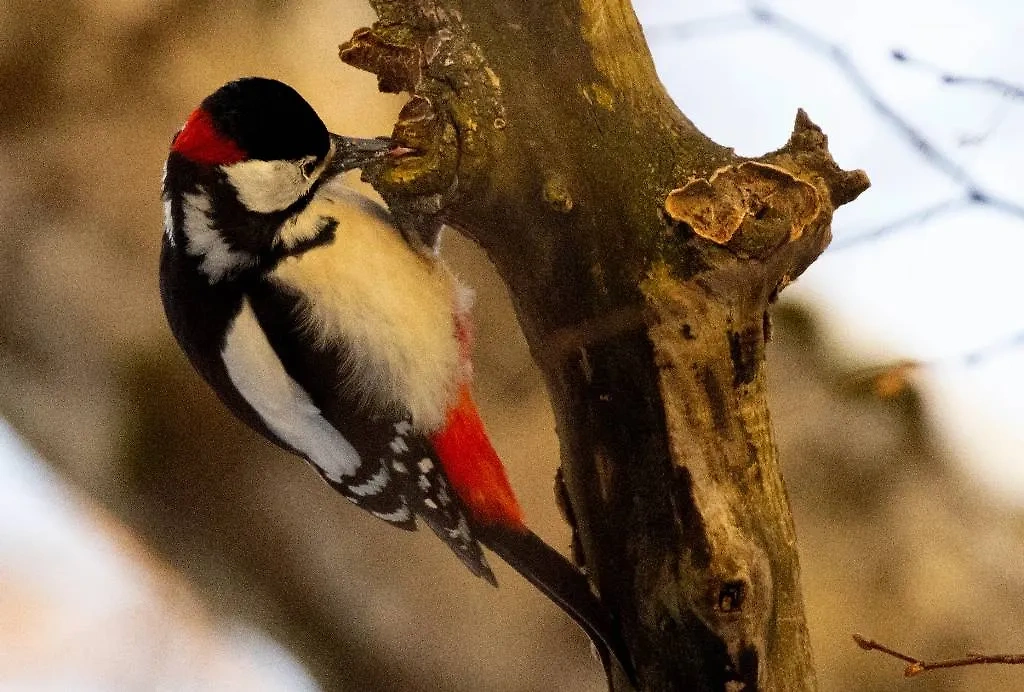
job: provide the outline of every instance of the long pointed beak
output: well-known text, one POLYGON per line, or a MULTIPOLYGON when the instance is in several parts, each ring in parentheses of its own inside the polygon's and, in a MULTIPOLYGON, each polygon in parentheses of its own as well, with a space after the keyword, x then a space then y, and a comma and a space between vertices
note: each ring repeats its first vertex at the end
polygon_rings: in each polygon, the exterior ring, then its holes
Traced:
POLYGON ((337 175, 345 171, 362 167, 372 161, 385 157, 394 146, 393 142, 386 138, 364 139, 345 137, 331 133, 330 137, 333 145, 334 152, 331 160, 328 164, 325 173, 330 176, 337 175))

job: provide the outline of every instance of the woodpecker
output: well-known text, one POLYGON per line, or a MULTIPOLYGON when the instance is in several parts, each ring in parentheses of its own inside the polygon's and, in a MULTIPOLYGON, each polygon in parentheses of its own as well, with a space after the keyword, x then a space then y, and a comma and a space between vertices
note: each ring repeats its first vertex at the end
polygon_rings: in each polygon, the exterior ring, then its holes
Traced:
POLYGON ((413 530, 420 518, 474 574, 497 586, 481 547, 482 542, 566 611, 592 639, 607 669, 611 652, 629 673, 629 663, 618 630, 579 570, 529 530, 500 460, 489 441, 471 395, 471 295, 434 252, 407 242, 384 208, 340 184, 339 173, 410 152, 386 139, 357 139, 331 134, 313 108, 294 89, 276 80, 254 77, 229 82, 202 101, 173 138, 163 177, 164 229, 160 268, 161 294, 170 329, 195 368, 234 414, 272 442, 306 460, 332 488, 360 508, 398 528, 413 530))

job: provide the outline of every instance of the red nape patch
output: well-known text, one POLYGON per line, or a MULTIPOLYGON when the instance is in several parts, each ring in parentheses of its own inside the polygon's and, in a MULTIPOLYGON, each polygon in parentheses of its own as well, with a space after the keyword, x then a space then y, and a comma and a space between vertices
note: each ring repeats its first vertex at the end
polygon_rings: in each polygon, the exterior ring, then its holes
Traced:
POLYGON ((525 529, 522 512, 510 485, 501 461, 490 443, 468 388, 465 384, 460 390, 457 404, 449 410, 444 428, 430 437, 444 469, 453 487, 474 520, 487 525, 499 524, 510 528, 525 529))
POLYGON ((247 158, 245 152, 233 141, 217 132, 210 114, 202 108, 197 108, 190 116, 172 144, 172 150, 179 153, 195 163, 206 165, 224 165, 238 162, 247 158))

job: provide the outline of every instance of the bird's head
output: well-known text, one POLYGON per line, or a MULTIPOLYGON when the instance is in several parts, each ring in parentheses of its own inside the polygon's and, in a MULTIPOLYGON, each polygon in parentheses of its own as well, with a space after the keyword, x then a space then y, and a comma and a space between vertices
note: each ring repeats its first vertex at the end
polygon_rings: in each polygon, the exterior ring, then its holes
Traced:
POLYGON ((208 96, 190 116, 173 141, 171 150, 193 164, 217 169, 231 186, 242 204, 255 213, 271 213, 286 209, 306 195, 317 182, 354 168, 358 168, 386 154, 391 146, 388 139, 356 139, 331 134, 313 108, 290 86, 272 79, 253 77, 230 82, 208 96))
POLYGON ((169 240, 201 260, 200 268, 214 281, 264 263, 268 257, 307 239, 308 229, 291 229, 292 238, 284 232, 286 223, 294 218, 322 185, 346 170, 359 168, 396 150, 388 139, 357 139, 331 134, 313 108, 291 87, 276 80, 252 77, 229 82, 210 95, 195 109, 172 141, 164 178, 165 224, 169 240))

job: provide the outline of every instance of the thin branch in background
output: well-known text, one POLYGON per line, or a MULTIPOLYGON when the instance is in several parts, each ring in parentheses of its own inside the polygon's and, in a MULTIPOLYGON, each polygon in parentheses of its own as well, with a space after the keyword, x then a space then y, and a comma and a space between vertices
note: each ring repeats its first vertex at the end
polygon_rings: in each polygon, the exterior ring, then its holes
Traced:
POLYGON ((883 237, 912 227, 919 226, 954 209, 967 206, 971 202, 963 197, 952 198, 921 209, 883 224, 870 230, 854 234, 844 234, 843 238, 834 239, 827 250, 830 254, 868 243, 876 241, 883 237))
POLYGON ((957 139, 957 145, 961 147, 972 147, 980 145, 984 143, 994 134, 998 127, 1002 124, 1005 114, 1000 112, 993 115, 991 121, 985 128, 978 132, 959 135, 957 139))
POLYGON ((959 163, 943 152, 886 101, 861 73, 845 50, 838 44, 829 41, 810 30, 763 5, 751 3, 748 9, 757 21, 776 30, 833 63, 864 101, 868 103, 880 117, 901 134, 930 165, 964 188, 979 189, 972 177, 959 163))
POLYGON ((933 74, 942 82, 946 84, 978 87, 994 91, 1003 97, 1012 100, 1024 101, 1024 87, 998 78, 963 75, 950 72, 931 63, 911 56, 902 50, 893 50, 890 55, 895 61, 922 69, 933 74))
POLYGON ((1022 212, 1017 204, 998 198, 992 198, 982 191, 976 190, 967 190, 964 196, 945 200, 887 222, 870 230, 846 235, 842 238, 834 240, 826 251, 830 253, 839 252, 875 241, 892 234, 920 225, 961 208, 977 205, 985 206, 1005 212, 1009 215, 1018 215, 1022 212), (1004 208, 1007 203, 1011 206, 1004 208))
POLYGON ((971 204, 989 206, 1003 213, 1024 220, 1024 205, 991 193, 978 183, 970 173, 956 161, 934 144, 919 130, 893 108, 865 78, 842 47, 823 38, 812 31, 759 3, 752 2, 747 6, 753 17, 765 25, 771 27, 830 61, 880 117, 904 137, 931 167, 941 172, 963 189, 964 196, 971 204))
POLYGON ((854 641, 862 649, 868 651, 878 651, 905 662, 908 664, 904 670, 905 677, 911 677, 932 670, 988 664, 996 664, 1017 665, 1024 664, 1024 655, 1014 654, 989 655, 978 653, 970 653, 961 658, 935 661, 926 661, 900 652, 885 645, 857 634, 852 634, 854 641))
MULTIPOLYGON (((832 63, 878 115, 904 137, 931 167, 941 172, 962 188, 965 202, 975 206, 987 206, 1007 215, 1024 220, 1024 206, 1012 200, 993 194, 975 180, 973 176, 955 160, 930 141, 925 135, 895 110, 863 76, 844 49, 838 44, 830 42, 799 24, 756 2, 751 2, 748 6, 750 13, 760 22, 779 31, 796 42, 821 55, 832 63)), ((915 225, 898 220, 889 224, 889 232, 915 225)), ((929 219, 939 216, 936 209, 927 210, 929 219)), ((959 205, 951 204, 940 213, 947 213, 959 205)), ((872 233, 876 238, 886 233, 872 233)))
POLYGON ((890 55, 894 61, 913 67, 930 74, 944 84, 977 88, 994 93, 1001 99, 999 108, 994 112, 988 125, 978 133, 960 135, 958 143, 961 146, 977 146, 988 140, 1004 120, 1009 106, 1014 101, 1024 101, 1024 87, 999 78, 965 75, 952 73, 930 62, 911 56, 905 51, 896 49, 891 51, 890 55))
POLYGON ((1001 339, 959 356, 949 361, 954 365, 958 365, 966 367, 973 367, 987 362, 1004 353, 1017 350, 1024 347, 1024 329, 1001 339))

